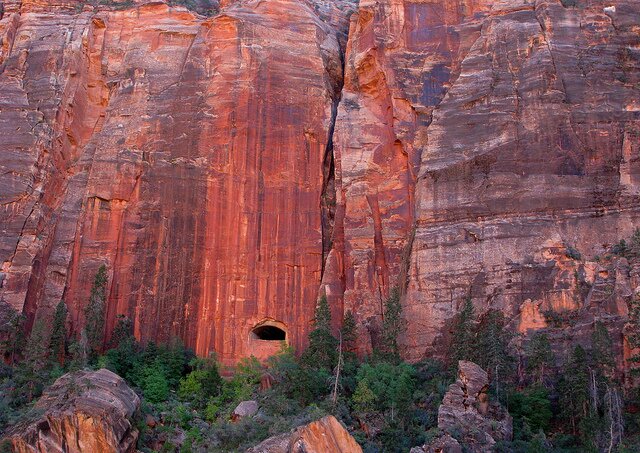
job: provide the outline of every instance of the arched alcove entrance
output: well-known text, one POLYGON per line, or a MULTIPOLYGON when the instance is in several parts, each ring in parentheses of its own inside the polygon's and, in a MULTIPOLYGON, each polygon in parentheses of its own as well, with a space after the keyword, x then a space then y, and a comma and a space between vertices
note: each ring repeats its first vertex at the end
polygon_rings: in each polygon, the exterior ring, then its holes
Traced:
POLYGON ((256 339, 267 341, 281 341, 286 340, 286 332, 280 328, 276 326, 268 325, 261 325, 254 328, 251 332, 252 336, 256 339))
POLYGON ((287 326, 278 320, 270 319, 265 319, 258 323, 250 330, 248 341, 250 353, 259 359, 265 359, 280 352, 282 341, 288 343, 287 326))

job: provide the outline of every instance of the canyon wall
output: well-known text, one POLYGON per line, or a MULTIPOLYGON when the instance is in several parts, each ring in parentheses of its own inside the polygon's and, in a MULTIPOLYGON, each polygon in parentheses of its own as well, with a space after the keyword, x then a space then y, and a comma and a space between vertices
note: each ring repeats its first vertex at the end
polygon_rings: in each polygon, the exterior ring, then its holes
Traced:
POLYGON ((48 315, 62 298, 70 306, 72 332, 78 333, 94 275, 103 263, 109 270, 107 335, 120 313, 132 319, 139 339, 164 341, 177 336, 202 356, 214 350, 226 364, 251 354, 264 358, 279 347, 250 333, 255 325, 275 325, 286 331, 289 344, 303 348, 318 295, 326 292, 337 324, 347 309, 358 319, 360 351, 369 351, 377 340, 384 301, 394 286, 400 290, 408 328, 403 343, 405 357, 416 360, 440 350, 445 325, 468 296, 480 310, 503 309, 513 328, 522 332, 548 326, 541 312, 588 310, 592 319, 608 319, 622 342, 621 327, 637 277, 627 263, 599 263, 596 258, 640 224, 640 4, 632 0, 360 0, 276 0, 228 1, 190 11, 175 1, 3 0, 0 29, 0 302, 33 318, 48 315), (596 296, 599 281, 608 286, 614 274, 621 289, 609 297, 596 296))

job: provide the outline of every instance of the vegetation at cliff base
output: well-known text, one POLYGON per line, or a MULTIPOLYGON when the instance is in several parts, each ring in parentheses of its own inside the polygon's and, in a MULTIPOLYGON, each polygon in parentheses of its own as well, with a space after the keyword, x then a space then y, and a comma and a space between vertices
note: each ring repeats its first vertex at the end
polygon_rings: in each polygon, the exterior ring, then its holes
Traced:
MULTIPOLYGON (((280 352, 263 363, 252 357, 243 359, 233 368, 223 368, 214 356, 198 357, 176 339, 164 344, 141 343, 133 336, 133 322, 123 315, 118 316, 110 338, 105 338, 105 312, 108 271, 104 266, 97 270, 84 311, 85 327, 75 336, 69 334, 69 308, 61 301, 49 317, 35 320, 28 336, 24 336, 26 318, 15 313, 2 320, 0 336, 5 363, 0 369, 0 431, 26 417, 45 387, 68 370, 107 367, 121 376, 142 396, 138 450, 145 452, 230 452, 243 451, 265 439, 333 413, 342 422, 367 453, 406 452, 439 436, 438 408, 457 371, 458 359, 477 363, 490 374, 490 398, 506 407, 513 418, 513 441, 499 441, 494 451, 520 453, 547 452, 628 452, 640 450, 640 393, 635 381, 622 381, 614 352, 614 342, 604 321, 594 321, 582 343, 561 336, 562 328, 553 326, 524 336, 512 331, 502 311, 491 309, 478 310, 470 297, 464 299, 443 335, 444 360, 428 358, 413 364, 402 361, 402 339, 407 328, 399 292, 393 289, 383 304, 383 311, 370 355, 356 355, 357 338, 364 334, 353 313, 347 310, 337 330, 327 297, 319 298, 308 338, 308 348, 296 352, 283 341, 280 352), (260 410, 254 416, 238 417, 232 413, 240 401, 255 400, 260 410), (572 345, 568 351, 558 347, 558 338, 572 345)), ((640 298, 629 301, 629 318, 625 333, 631 352, 640 349, 640 298)), ((612 253, 629 260, 640 259, 640 232, 628 241, 617 244, 612 253)), ((631 354, 629 364, 638 370, 640 355, 631 354)), ((462 434, 451 432, 466 448, 462 434)))

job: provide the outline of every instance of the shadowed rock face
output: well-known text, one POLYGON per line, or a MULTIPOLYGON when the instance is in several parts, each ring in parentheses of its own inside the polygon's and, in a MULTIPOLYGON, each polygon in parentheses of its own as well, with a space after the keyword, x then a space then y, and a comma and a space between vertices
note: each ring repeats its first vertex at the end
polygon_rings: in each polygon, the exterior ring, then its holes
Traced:
MULTIPOLYGON (((93 276, 102 263, 109 267, 108 332, 120 313, 132 319, 139 339, 161 341, 177 336, 203 356, 214 349, 226 364, 253 353, 261 357, 274 351, 275 345, 251 341, 251 329, 268 319, 283 327, 290 345, 303 347, 319 292, 327 291, 336 322, 349 309, 358 318, 360 351, 371 350, 380 327, 382 302, 393 286, 400 286, 409 328, 404 342, 406 358, 417 359, 438 349, 440 331, 469 293, 478 308, 500 308, 520 331, 543 327, 542 310, 575 310, 582 302, 575 284, 581 264, 567 257, 568 245, 591 257, 631 232, 638 219, 640 6, 634 0, 585 0, 568 9, 557 0, 360 1, 288 0, 212 2, 215 15, 206 18, 207 1, 197 1, 196 12, 160 1, 113 2, 109 7, 79 0, 4 0, 0 25, 0 298, 32 318, 49 314, 62 297, 70 307, 74 331, 79 331, 93 276)), ((597 305, 592 312, 625 317, 624 301, 597 305)))
POLYGON ((138 432, 133 423, 133 417, 139 408, 140 399, 119 376, 105 369, 95 371, 80 371, 66 374, 57 380, 43 395, 36 405, 34 410, 41 414, 38 419, 16 426, 8 436, 16 452, 25 453, 54 453, 61 452, 76 453, 87 452, 126 453, 135 452, 138 432))
MULTIPOLYGON (((413 1, 360 2, 358 13, 352 16, 345 70, 345 85, 336 123, 335 145, 337 202, 334 246, 323 281, 329 293, 357 315, 363 351, 370 348, 380 328, 382 302, 394 284, 406 291, 403 300, 408 329, 404 343, 406 357, 416 359, 438 351, 443 324, 454 315, 468 294, 479 309, 496 308, 505 311, 515 330, 535 329, 527 311, 530 304, 542 305, 541 310, 573 310, 583 303, 573 275, 580 265, 566 256, 571 246, 588 258, 604 252, 610 245, 629 235, 638 221, 639 81, 639 4, 632 1, 580 1, 577 7, 564 8, 560 1, 413 1)), ((600 306, 600 313, 624 316, 626 308, 600 306)))

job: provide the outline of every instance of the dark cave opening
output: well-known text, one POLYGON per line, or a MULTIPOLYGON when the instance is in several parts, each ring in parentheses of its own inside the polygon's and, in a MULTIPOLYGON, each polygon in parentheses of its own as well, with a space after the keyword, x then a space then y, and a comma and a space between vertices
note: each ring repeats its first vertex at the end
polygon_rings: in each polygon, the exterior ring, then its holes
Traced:
POLYGON ((253 329, 252 333, 257 339, 271 341, 282 341, 286 339, 286 332, 283 330, 277 327, 269 325, 262 325, 253 329))

